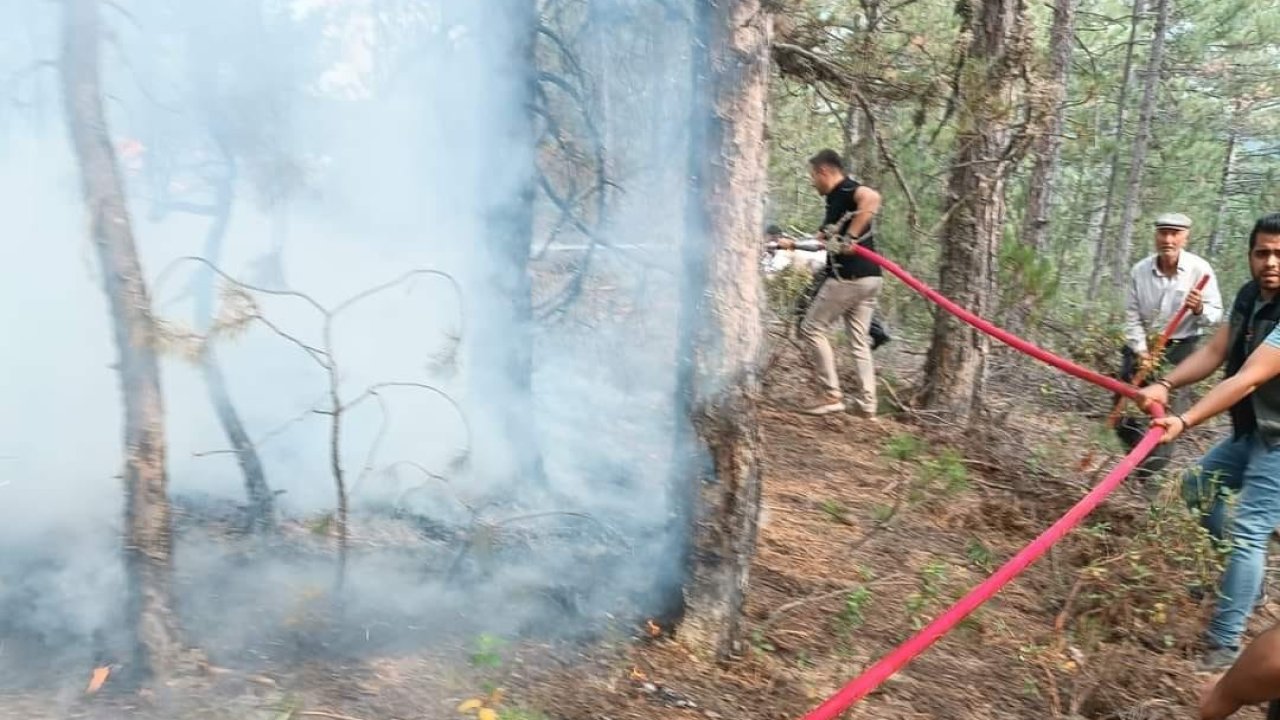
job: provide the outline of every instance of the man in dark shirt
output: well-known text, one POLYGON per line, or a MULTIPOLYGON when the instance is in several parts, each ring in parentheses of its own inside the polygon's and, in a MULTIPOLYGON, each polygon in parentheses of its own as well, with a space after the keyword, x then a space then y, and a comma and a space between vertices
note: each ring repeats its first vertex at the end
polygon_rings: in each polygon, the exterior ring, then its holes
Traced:
MULTIPOLYGON (((843 412, 846 408, 835 365, 834 353, 825 331, 837 320, 844 320, 849 331, 859 386, 853 394, 854 413, 863 417, 874 417, 877 409, 875 379, 869 331, 882 283, 881 268, 851 251, 835 252, 829 247, 826 267, 800 325, 800 335, 809 345, 822 395, 805 412, 816 415, 843 412)), ((875 250, 872 221, 882 202, 879 193, 847 176, 840 154, 827 148, 809 159, 809 171, 813 186, 826 200, 826 212, 819 238, 828 240, 846 237, 856 239, 858 245, 875 250)))
POLYGON ((1254 279, 1242 286, 1231 307, 1226 324, 1220 326, 1208 341, 1168 373, 1140 391, 1142 407, 1153 401, 1168 409, 1171 392, 1201 382, 1225 364, 1224 379, 1188 410, 1152 422, 1165 428, 1164 442, 1170 442, 1184 431, 1226 410, 1230 413, 1233 434, 1219 442, 1183 475, 1182 496, 1195 511, 1210 535, 1230 548, 1214 611, 1205 635, 1206 650, 1197 667, 1204 672, 1224 669, 1236 660, 1246 625, 1265 588, 1268 542, 1280 522, 1280 212, 1260 217, 1249 238, 1249 266, 1254 279))

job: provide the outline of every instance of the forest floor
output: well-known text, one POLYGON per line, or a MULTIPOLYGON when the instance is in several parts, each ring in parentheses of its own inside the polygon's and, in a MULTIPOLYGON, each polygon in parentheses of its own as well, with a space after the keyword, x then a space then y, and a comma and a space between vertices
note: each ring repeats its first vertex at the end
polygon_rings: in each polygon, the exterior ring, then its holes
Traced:
MULTIPOLYGON (((814 418, 795 412, 808 373, 790 348, 769 378, 762 420, 767 463, 760 540, 748 591, 746 640, 728 662, 696 658, 676 637, 624 630, 589 645, 525 643, 379 658, 341 666, 319 661, 261 678, 221 672, 144 696, 69 692, 57 698, 0 697, 0 718, 114 718, 126 717, 373 720, 477 717, 481 720, 797 719, 985 577, 1074 503, 1121 455, 1080 413, 1033 411, 1030 403, 1003 396, 993 425, 979 437, 940 418, 894 408, 894 399, 909 385, 920 358, 901 340, 876 353, 886 381, 885 416, 873 422, 847 416, 814 418)), ((1191 718, 1201 681, 1191 670, 1206 607, 1191 600, 1185 588, 1217 573, 1216 560, 1170 489, 1151 508, 1141 493, 1126 486, 1046 557, 845 717, 851 718, 976 720, 982 718, 1191 718)), ((1255 615, 1254 630, 1276 620, 1273 604, 1255 615)), ((1193 446, 1179 450, 1184 463, 1199 450, 1193 446)))

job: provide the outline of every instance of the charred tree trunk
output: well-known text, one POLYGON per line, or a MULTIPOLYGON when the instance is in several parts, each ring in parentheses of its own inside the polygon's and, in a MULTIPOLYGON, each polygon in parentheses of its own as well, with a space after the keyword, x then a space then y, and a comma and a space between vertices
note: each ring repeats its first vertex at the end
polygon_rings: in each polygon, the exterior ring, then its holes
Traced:
POLYGON ((1075 0, 1057 0, 1054 9, 1054 18, 1050 32, 1050 68, 1045 99, 1053 108, 1043 133, 1036 139, 1032 149, 1035 158, 1029 183, 1027 203, 1023 220, 1022 241, 1038 251, 1045 251, 1062 144, 1062 133, 1066 111, 1065 100, 1070 79, 1075 19, 1075 0))
POLYGON ((122 181, 106 125, 100 83, 100 20, 98 0, 67 0, 60 68, 69 133, 79 163, 92 240, 96 247, 113 323, 124 409, 124 485, 125 489, 124 558, 128 592, 126 619, 135 638, 131 669, 138 674, 164 678, 175 670, 181 649, 171 595, 172 549, 170 507, 167 495, 166 444, 155 332, 148 294, 134 240, 122 181))
POLYGON ((1156 17, 1152 43, 1145 73, 1138 125, 1135 133, 1126 183, 1126 190, 1117 244, 1111 270, 1111 283, 1114 288, 1121 289, 1128 275, 1129 259, 1132 248, 1134 226, 1141 203, 1141 192, 1154 117, 1158 90, 1161 82, 1167 28, 1170 12, 1170 0, 1156 0, 1156 17))
POLYGON ((771 21, 760 0, 697 0, 695 17, 691 176, 688 231, 683 250, 685 275, 681 308, 678 401, 690 423, 681 444, 695 460, 680 465, 675 485, 678 508, 692 532, 687 558, 681 637, 699 653, 723 657, 730 652, 739 632, 741 612, 756 539, 761 487, 757 406, 760 388, 758 365, 762 344, 762 284, 757 265, 756 238, 763 223, 767 160, 766 129, 771 21))
MULTIPOLYGON (((503 176, 517 179, 518 189, 496 198, 486 211, 490 235, 492 264, 487 273, 487 291, 499 299, 496 305, 504 315, 499 322, 478 323, 471 333, 474 350, 471 366, 475 369, 472 385, 479 396, 487 398, 484 411, 496 413, 492 418, 511 457, 516 483, 545 486, 546 480, 534 423, 533 378, 533 326, 532 285, 529 267, 534 228, 533 213, 536 185, 534 102, 537 78, 535 49, 537 21, 535 0, 507 0, 507 26, 513 28, 511 53, 502 54, 513 59, 503 75, 511 80, 519 99, 506 113, 502 136, 493 143, 493 147, 515 148, 514 154, 492 159, 492 168, 503 176)), ((492 197, 492 188, 477 191, 492 197)))
MULTIPOLYGON (((200 370, 212 406, 235 455, 243 476, 249 507, 249 529, 256 532, 270 529, 274 524, 274 497, 267 483, 261 459, 234 405, 213 343, 206 343, 199 359, 200 370)), ((212 222, 207 232, 203 252, 204 258, 215 265, 219 262, 222 246, 230 220, 234 197, 235 159, 225 152, 226 172, 216 183, 212 222)), ((213 325, 216 318, 214 273, 211 268, 201 267, 193 288, 195 323, 198 332, 207 332, 213 325)))
MULTIPOLYGON (((949 206, 942 233, 943 246, 940 269, 940 291, 974 313, 985 316, 994 308, 997 254, 1006 218, 1005 185, 1012 158, 1011 127, 1018 111, 1017 86, 1021 62, 1027 50, 1027 22, 1023 0, 982 0, 976 9, 966 68, 962 68, 957 105, 957 153, 948 183, 949 206)), ((945 313, 938 313, 918 399, 925 405, 968 418, 981 392, 989 341, 986 336, 945 313)))
POLYGON ((1119 176, 1121 149, 1124 145, 1125 117, 1127 113, 1128 99, 1133 74, 1132 69, 1138 30, 1145 7, 1145 0, 1134 0, 1132 13, 1129 39, 1126 50, 1122 80, 1117 105, 1114 134, 1107 188, 1101 223, 1101 231, 1097 236, 1092 273, 1090 277, 1089 296, 1096 297, 1102 278, 1107 271, 1108 245, 1108 235, 1110 231, 1117 183, 1119 176))

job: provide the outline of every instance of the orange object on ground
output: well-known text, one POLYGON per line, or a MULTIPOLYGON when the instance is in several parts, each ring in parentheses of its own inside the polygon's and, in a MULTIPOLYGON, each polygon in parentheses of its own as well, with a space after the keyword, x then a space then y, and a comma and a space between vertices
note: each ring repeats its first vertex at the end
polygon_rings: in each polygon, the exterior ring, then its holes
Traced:
POLYGON ((110 673, 110 668, 106 666, 94 668, 91 679, 86 691, 87 694, 93 694, 100 690, 103 685, 108 678, 110 673))

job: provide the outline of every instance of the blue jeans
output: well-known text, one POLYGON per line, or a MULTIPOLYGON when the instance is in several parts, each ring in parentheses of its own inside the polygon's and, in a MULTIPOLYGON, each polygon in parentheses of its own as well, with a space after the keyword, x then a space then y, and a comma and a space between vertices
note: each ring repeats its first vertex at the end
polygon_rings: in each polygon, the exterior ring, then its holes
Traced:
POLYGON ((1211 646, 1238 649, 1245 626, 1265 579, 1266 555, 1270 536, 1280 522, 1280 447, 1269 448, 1254 434, 1239 439, 1229 438, 1214 446, 1183 478, 1183 495, 1189 506, 1199 513, 1202 525, 1218 540, 1228 539, 1231 547, 1221 585, 1221 593, 1206 635, 1211 646), (1232 522, 1226 524, 1226 490, 1240 493, 1232 522))

